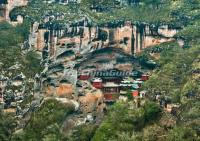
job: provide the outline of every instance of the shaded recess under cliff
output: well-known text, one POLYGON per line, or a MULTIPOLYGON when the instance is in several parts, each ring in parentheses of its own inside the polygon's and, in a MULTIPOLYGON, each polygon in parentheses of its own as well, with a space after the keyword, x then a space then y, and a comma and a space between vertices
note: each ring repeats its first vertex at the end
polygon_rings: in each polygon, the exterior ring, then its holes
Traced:
POLYGON ((128 68, 125 69, 130 69, 132 70, 134 65, 138 64, 138 62, 134 57, 130 55, 125 53, 122 49, 118 48, 110 47, 106 47, 108 48, 104 48, 97 50, 96 50, 92 52, 87 54, 87 55, 81 62, 76 64, 75 68, 79 69, 77 70, 90 69, 103 70, 115 68, 122 69, 123 64, 124 65, 128 68))

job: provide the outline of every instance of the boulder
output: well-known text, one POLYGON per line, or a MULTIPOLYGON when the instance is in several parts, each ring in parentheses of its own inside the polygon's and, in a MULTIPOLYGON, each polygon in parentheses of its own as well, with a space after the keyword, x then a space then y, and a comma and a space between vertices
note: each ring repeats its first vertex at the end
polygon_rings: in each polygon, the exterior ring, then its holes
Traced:
POLYGON ((56 96, 60 97, 64 97, 71 98, 74 91, 73 86, 72 84, 61 84, 57 87, 56 88, 56 96))
POLYGON ((55 87, 53 86, 48 86, 45 91, 47 97, 48 96, 53 96, 55 93, 55 87))
POLYGON ((79 97, 80 107, 81 105, 80 110, 84 113, 90 113, 97 110, 100 103, 101 104, 103 101, 103 96, 102 94, 97 92, 96 94, 89 93, 84 96, 79 97))

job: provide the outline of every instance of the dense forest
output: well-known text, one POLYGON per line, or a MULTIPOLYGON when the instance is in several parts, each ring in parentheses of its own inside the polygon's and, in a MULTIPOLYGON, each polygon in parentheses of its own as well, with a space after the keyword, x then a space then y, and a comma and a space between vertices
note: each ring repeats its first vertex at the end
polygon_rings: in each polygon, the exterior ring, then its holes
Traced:
MULTIPOLYGON (((16 19, 16 15, 20 14, 25 18, 25 22, 21 25, 14 27, 5 22, 0 24, 0 72, 6 72, 8 68, 14 64, 16 60, 23 65, 23 73, 30 78, 41 71, 40 61, 37 54, 33 51, 23 54, 21 51, 21 45, 28 37, 31 24, 34 21, 42 22, 41 20, 45 15, 52 14, 65 14, 64 20, 55 20, 51 22, 63 29, 67 23, 76 21, 85 16, 89 17, 94 25, 105 26, 105 25, 120 26, 122 21, 130 21, 135 25, 146 25, 151 26, 156 31, 159 26, 166 25, 170 27, 180 29, 179 33, 175 35, 175 39, 182 39, 184 43, 183 49, 178 45, 177 41, 173 41, 148 48, 136 55, 142 65, 148 68, 145 64, 148 60, 153 60, 157 63, 157 67, 152 70, 152 75, 148 81, 143 85, 142 89, 148 91, 148 98, 143 100, 146 102, 138 108, 134 108, 133 99, 129 99, 128 103, 122 102, 116 103, 109 107, 103 120, 100 125, 90 124, 90 123, 78 126, 71 132, 67 134, 61 129, 62 123, 66 117, 73 114, 73 108, 69 105, 65 105, 53 100, 46 101, 38 110, 32 113, 32 117, 30 121, 23 131, 18 134, 13 134, 16 127, 16 121, 12 116, 4 114, 0 112, 0 140, 27 141, 34 141, 38 140, 47 141, 125 141, 196 141, 200 140, 200 73, 200 27, 200 0, 123 0, 119 1, 113 0, 82 0, 80 4, 60 5, 56 2, 51 4, 45 3, 41 0, 30 0, 28 6, 16 8, 10 14, 11 19, 16 19), (163 110, 155 100, 156 94, 164 98, 168 98, 173 103, 177 103, 181 105, 178 111, 173 114, 170 114, 163 110), (92 12, 93 8, 99 12, 92 12)), ((12 72, 14 74, 19 72, 12 72)))

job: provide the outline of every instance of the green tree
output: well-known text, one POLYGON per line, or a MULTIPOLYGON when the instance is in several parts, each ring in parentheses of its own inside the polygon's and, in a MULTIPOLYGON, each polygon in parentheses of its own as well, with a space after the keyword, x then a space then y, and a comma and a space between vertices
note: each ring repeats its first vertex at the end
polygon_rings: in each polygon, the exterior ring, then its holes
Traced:
POLYGON ((147 102, 147 104, 145 104, 144 108, 145 114, 145 118, 146 122, 152 121, 158 119, 160 116, 161 109, 159 105, 153 102, 147 102))
POLYGON ((11 115, 5 114, 1 112, 3 111, 0 111, 0 140, 3 141, 9 141, 14 131, 16 126, 16 122, 13 116, 11 115))

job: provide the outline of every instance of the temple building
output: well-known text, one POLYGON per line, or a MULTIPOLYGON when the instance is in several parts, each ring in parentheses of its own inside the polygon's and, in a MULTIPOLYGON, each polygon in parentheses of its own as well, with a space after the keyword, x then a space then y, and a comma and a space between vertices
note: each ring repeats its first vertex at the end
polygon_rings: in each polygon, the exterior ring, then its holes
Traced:
POLYGON ((115 102, 119 97, 120 88, 119 85, 113 82, 108 82, 104 84, 103 83, 103 88, 102 89, 104 96, 104 101, 107 102, 115 102))
POLYGON ((103 87, 103 83, 101 82, 103 82, 101 78, 95 78, 92 82, 93 87, 98 88, 96 89, 101 89, 103 87))

